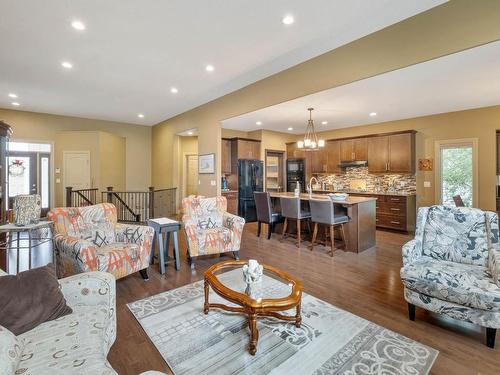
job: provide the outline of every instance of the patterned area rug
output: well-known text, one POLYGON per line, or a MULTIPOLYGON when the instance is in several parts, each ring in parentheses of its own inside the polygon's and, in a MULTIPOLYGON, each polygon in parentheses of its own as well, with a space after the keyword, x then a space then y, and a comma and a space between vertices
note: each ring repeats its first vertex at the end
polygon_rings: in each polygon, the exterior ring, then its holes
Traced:
MULTIPOLYGON (((248 353, 249 331, 246 319, 240 314, 226 312, 212 308, 207 316, 203 314, 203 280, 187 285, 127 305, 170 367, 176 375, 200 374, 312 374, 316 375, 337 374, 380 374, 409 375, 428 374, 438 354, 436 350, 393 332, 309 295, 303 293, 302 308, 302 327, 297 329, 293 324, 270 318, 258 318, 259 337, 257 353, 254 357, 248 353)), ((241 270, 233 270, 222 275, 228 282, 243 283, 241 270)), ((279 281, 273 279, 267 284, 273 292, 280 294, 280 289, 288 287, 279 281)), ((210 302, 227 303, 211 291, 210 302)))

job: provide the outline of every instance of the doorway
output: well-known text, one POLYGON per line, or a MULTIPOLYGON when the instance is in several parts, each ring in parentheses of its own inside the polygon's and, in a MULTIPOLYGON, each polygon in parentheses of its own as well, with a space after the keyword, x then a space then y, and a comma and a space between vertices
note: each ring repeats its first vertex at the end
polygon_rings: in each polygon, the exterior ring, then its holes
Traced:
POLYGON ((270 150, 266 149, 265 154, 265 190, 269 192, 280 192, 284 191, 284 151, 270 150))
POLYGON ((472 207, 477 207, 477 195, 478 191, 477 187, 478 181, 477 158, 477 139, 463 139, 459 140, 436 141, 436 187, 437 203, 445 205, 454 205, 453 197, 460 194, 465 206, 472 207))
POLYGON ((63 151, 63 190, 67 187, 72 187, 73 190, 90 189, 91 187, 90 155, 90 151, 63 151))
POLYGON ((186 196, 194 195, 198 195, 198 155, 192 154, 188 154, 186 157, 186 196))
POLYGON ((12 208, 14 199, 17 195, 34 194, 39 194, 41 198, 41 215, 45 217, 51 206, 51 148, 51 144, 43 143, 34 143, 11 141, 8 145, 8 153, 7 160, 8 172, 8 208, 12 208))

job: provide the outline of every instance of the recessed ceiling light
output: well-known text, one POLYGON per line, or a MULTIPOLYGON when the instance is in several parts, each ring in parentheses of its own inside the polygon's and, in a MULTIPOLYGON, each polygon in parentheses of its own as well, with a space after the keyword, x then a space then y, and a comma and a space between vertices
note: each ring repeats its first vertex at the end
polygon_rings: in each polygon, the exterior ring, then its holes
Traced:
POLYGON ((370 118, 371 117, 373 117, 377 116, 377 113, 376 112, 373 112, 369 113, 370 118))
POLYGON ((293 129, 293 127, 288 127, 288 131, 292 131, 293 129))
POLYGON ((207 65, 205 69, 207 70, 205 71, 212 72, 215 70, 215 69, 213 65, 207 65))
POLYGON ((82 31, 83 30, 86 28, 84 23, 78 20, 73 20, 71 24, 74 29, 82 31))
POLYGON ((10 103, 14 106, 20 106, 20 103, 16 102, 15 102, 10 103))
POLYGON ((10 93, 7 95, 11 98, 18 98, 18 95, 14 93, 10 93))
POLYGON ((190 131, 186 134, 191 135, 193 135, 193 133, 194 132, 190 131))
POLYGON ((178 89, 176 87, 172 87, 170 90, 170 92, 174 94, 178 93, 178 89))
POLYGON ((322 121, 321 124, 324 125, 328 124, 328 121, 322 121))
POLYGON ((144 114, 140 113, 136 116, 139 118, 144 118, 144 114))
POLYGON ((293 16, 291 15, 287 15, 282 18, 282 23, 286 25, 290 25, 294 23, 294 21, 295 21, 293 16))
POLYGON ((70 62, 66 61, 63 61, 61 64, 61 66, 67 69, 71 69, 73 66, 70 62))
POLYGON ((256 125, 260 125, 258 126, 262 125, 262 122, 260 121, 258 121, 257 120, 256 125))

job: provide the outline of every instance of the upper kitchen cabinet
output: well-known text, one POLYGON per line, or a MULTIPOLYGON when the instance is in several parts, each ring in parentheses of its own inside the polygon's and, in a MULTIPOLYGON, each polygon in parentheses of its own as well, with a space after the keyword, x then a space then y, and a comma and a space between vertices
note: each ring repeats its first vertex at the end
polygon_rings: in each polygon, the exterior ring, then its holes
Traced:
POLYGON ((231 174, 231 140, 229 139, 225 139, 223 138, 221 144, 222 142, 221 159, 221 170, 223 174, 231 174))
POLYGON ((311 157, 311 167, 312 173, 323 173, 327 172, 327 150, 325 145, 325 148, 322 148, 316 151, 310 151, 311 157))
POLYGON ((300 158, 306 158, 305 151, 298 149, 296 141, 291 143, 287 143, 286 145, 287 155, 287 159, 300 158))
POLYGON ((360 161, 367 160, 368 149, 368 145, 367 138, 357 138, 353 139, 349 139, 340 141, 340 157, 341 161, 360 161))
POLYGON ((236 147, 236 151, 237 159, 260 159, 260 150, 261 142, 258 140, 236 138, 232 139, 232 143, 231 147, 236 147))
POLYGON ((387 172, 398 173, 415 173, 415 131, 402 133, 377 136, 367 138, 368 146, 368 168, 370 173, 383 173, 387 172))
POLYGON ((415 131, 411 132, 391 135, 389 137, 389 162, 388 171, 396 173, 415 173, 415 131))
POLYGON ((339 166, 340 162, 340 153, 341 141, 327 141, 325 146, 327 154, 327 172, 332 173, 340 173, 341 171, 339 166))

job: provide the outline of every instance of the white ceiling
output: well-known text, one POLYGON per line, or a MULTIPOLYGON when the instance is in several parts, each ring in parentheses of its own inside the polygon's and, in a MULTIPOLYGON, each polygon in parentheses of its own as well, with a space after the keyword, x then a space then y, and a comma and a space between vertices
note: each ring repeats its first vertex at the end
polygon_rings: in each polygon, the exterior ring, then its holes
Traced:
POLYGON ((500 42, 495 42, 437 59, 320 92, 226 120, 221 127, 246 131, 265 129, 300 134, 305 132, 308 116, 307 107, 314 107, 313 115, 316 131, 320 131, 415 117, 495 105, 500 104, 500 91, 497 86, 500 81, 500 42), (374 118, 368 115, 372 112, 378 113, 374 118), (256 125, 256 121, 262 121, 261 127, 256 125), (321 121, 328 121, 328 125, 322 125, 321 121), (288 131, 288 127, 293 127, 293 131, 288 131))
POLYGON ((70 0, 0 0, 0 107, 15 109, 152 125, 311 58, 440 4, 444 0, 308 0, 207 0, 70 0), (76 19, 85 22, 86 30, 81 32, 74 30, 70 22, 76 19), (293 25, 282 25, 281 18, 287 14, 293 14, 296 20, 293 25), (20 107, 12 107, 8 92, 18 93, 20 107), (74 67, 70 70, 63 69, 60 64, 64 60, 70 61, 74 67), (206 64, 213 64, 216 70, 211 73, 205 71, 206 64), (169 93, 172 86, 178 88, 178 94, 169 93), (146 115, 142 120, 137 117, 138 112, 146 115))

